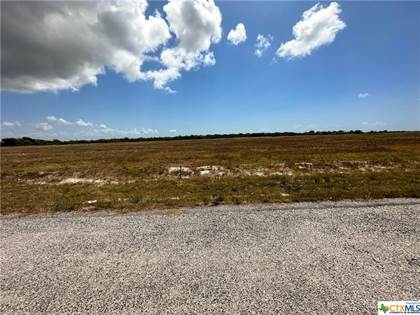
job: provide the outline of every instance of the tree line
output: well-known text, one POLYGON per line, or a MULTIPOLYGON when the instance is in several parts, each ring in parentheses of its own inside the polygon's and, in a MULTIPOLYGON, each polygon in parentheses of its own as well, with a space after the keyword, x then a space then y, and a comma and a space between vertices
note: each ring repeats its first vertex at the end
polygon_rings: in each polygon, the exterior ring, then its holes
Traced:
POLYGON ((287 136, 312 135, 333 135, 375 133, 384 133, 388 132, 387 130, 379 131, 374 131, 364 132, 360 130, 351 130, 349 131, 340 130, 336 131, 320 131, 296 132, 270 132, 248 133, 222 134, 194 135, 178 136, 150 137, 128 138, 129 137, 119 138, 87 140, 63 140, 55 139, 51 140, 35 139, 29 137, 15 138, 5 138, 1 140, 1 146, 17 146, 40 145, 60 145, 73 144, 96 143, 106 143, 129 142, 154 141, 184 140, 199 139, 210 139, 229 138, 252 137, 264 137, 287 136))

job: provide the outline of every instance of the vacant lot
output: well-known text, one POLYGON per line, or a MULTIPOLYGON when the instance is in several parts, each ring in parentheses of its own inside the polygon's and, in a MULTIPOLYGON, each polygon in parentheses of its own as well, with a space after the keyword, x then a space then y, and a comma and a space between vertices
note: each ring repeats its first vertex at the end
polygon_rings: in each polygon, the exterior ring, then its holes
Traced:
POLYGON ((1 147, 1 213, 110 209, 133 210, 139 209, 222 204, 227 204, 351 199, 365 199, 389 197, 420 197, 420 132, 353 135, 307 136, 223 139, 213 140, 190 140, 128 143, 17 147, 1 147))

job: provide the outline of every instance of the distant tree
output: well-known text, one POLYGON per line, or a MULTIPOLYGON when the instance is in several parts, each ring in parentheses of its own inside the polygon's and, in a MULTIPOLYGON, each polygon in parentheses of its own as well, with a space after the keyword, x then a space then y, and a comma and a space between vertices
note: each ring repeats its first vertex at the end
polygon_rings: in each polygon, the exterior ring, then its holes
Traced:
MULTIPOLYGON (((154 141, 184 140, 199 139, 213 139, 226 138, 249 137, 266 137, 287 136, 310 135, 331 135, 354 134, 363 134, 363 131, 359 130, 352 130, 346 131, 342 130, 334 131, 316 131, 313 130, 301 133, 291 132, 276 132, 270 133, 266 132, 252 133, 224 134, 191 135, 185 136, 161 137, 155 137, 145 138, 141 137, 137 138, 130 138, 126 137, 122 138, 102 139, 92 140, 72 140, 64 141, 57 139, 52 140, 34 139, 29 137, 15 138, 5 138, 1 140, 1 146, 16 146, 39 145, 49 145, 53 144, 58 145, 73 144, 96 143, 106 143, 129 142, 154 141)), ((387 129, 382 131, 369 131, 370 134, 377 133, 388 133, 387 129)))

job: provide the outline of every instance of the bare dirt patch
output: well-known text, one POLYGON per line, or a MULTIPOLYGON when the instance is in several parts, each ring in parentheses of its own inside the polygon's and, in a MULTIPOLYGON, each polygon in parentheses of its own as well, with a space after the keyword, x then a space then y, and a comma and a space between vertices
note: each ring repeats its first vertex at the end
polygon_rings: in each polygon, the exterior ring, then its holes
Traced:
POLYGON ((192 172, 191 168, 184 166, 169 166, 167 170, 167 174, 173 176, 183 177, 187 178, 192 175, 193 175, 193 170, 192 172))
POLYGON ((204 165, 206 166, 201 166, 196 168, 200 176, 204 176, 217 177, 226 176, 230 175, 231 171, 226 169, 222 166, 218 165, 204 165))
POLYGON ((243 177, 254 176, 259 177, 282 176, 293 176, 297 174, 307 174, 342 173, 356 170, 364 172, 379 172, 389 170, 400 165, 396 163, 388 163, 386 164, 373 161, 368 161, 358 160, 356 161, 339 161, 331 163, 327 163, 322 165, 315 165, 314 163, 305 161, 295 163, 290 167, 284 162, 276 163, 267 167, 245 164, 237 167, 231 168, 218 165, 205 165, 193 168, 189 166, 171 166, 167 168, 166 174, 172 176, 182 178, 187 178, 200 176, 213 178, 230 177, 243 177))

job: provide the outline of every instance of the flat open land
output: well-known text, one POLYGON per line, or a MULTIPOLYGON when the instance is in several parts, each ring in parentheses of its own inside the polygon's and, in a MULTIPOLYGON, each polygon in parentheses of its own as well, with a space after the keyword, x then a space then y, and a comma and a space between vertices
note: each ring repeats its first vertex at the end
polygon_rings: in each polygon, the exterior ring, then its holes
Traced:
POLYGON ((108 209, 131 210, 196 206, 304 201, 409 197, 420 197, 420 132, 399 133, 247 138, 114 143, 46 146, 1 147, 1 213, 28 213, 58 211, 108 209))
POLYGON ((21 217, 4 216, 0 219, 2 234, 0 241, 1 256, 0 313, 90 313, 105 314, 124 313, 167 314, 247 314, 376 314, 377 300, 414 300, 419 298, 420 268, 420 201, 416 199, 394 199, 371 202, 306 203, 256 206, 251 205, 207 207, 180 211, 155 211, 121 214, 113 212, 40 214, 21 217))

